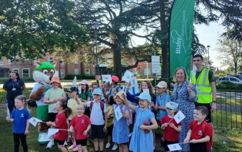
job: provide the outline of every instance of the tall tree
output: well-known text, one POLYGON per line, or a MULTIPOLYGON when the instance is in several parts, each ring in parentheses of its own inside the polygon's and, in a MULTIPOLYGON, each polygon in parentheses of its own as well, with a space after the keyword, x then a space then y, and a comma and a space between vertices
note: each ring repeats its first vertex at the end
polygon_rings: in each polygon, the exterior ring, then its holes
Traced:
POLYGON ((30 58, 39 57, 47 52, 52 52, 56 49, 61 49, 65 51, 73 51, 77 47, 80 42, 85 42, 87 39, 84 28, 79 25, 75 23, 71 16, 71 12, 74 6, 73 2, 66 0, 54 0, 56 1, 48 0, 1 0, 0 21, 0 55, 9 57, 7 58, 12 58, 16 56, 20 56, 30 58))
POLYGON ((121 56, 121 50, 123 49, 127 51, 130 51, 129 47, 131 46, 130 38, 133 36, 144 37, 148 38, 148 34, 146 35, 140 35, 134 32, 141 28, 140 23, 144 23, 148 18, 148 17, 152 18, 153 12, 141 5, 135 1, 131 0, 94 0, 90 1, 86 0, 87 1, 78 0, 80 1, 76 1, 76 10, 75 15, 77 20, 86 27, 89 32, 90 37, 99 44, 105 45, 112 49, 113 53, 114 65, 114 73, 120 76, 122 71, 121 56))
POLYGON ((227 64, 225 65, 231 65, 232 69, 233 69, 235 74, 237 74, 238 71, 240 66, 242 66, 242 43, 240 41, 233 39, 229 39, 226 37, 222 37, 219 41, 219 46, 218 51, 220 52, 221 56, 221 58, 225 61, 223 62, 227 64))

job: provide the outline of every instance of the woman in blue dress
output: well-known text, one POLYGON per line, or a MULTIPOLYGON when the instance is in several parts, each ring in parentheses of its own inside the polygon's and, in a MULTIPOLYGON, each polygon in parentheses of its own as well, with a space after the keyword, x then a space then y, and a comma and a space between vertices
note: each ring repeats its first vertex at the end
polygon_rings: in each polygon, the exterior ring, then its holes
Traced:
MULTIPOLYGON (((175 72, 175 77, 176 83, 174 86, 173 94, 172 95, 173 101, 178 103, 179 105, 178 110, 180 110, 186 117, 181 122, 182 129, 181 130, 179 137, 179 142, 183 142, 189 129, 189 125, 193 119, 193 111, 195 110, 195 106, 194 101, 195 103, 197 99, 196 96, 196 91, 192 84, 187 81, 186 78, 187 80, 186 72, 184 68, 177 68, 175 72)), ((190 151, 190 149, 189 144, 182 144, 182 151, 190 151)))
POLYGON ((116 104, 113 105, 114 117, 115 117, 113 125, 112 140, 114 142, 118 144, 119 146, 119 152, 128 152, 129 132, 129 127, 128 123, 129 115, 129 110, 127 106, 123 103, 125 98, 124 97, 124 92, 120 91, 114 97, 116 104), (119 110, 119 112, 114 112, 117 110, 119 110), (118 116, 119 115, 121 116, 118 116))
POLYGON ((135 106, 129 103, 127 99, 125 100, 125 104, 136 113, 135 123, 134 126, 132 134, 130 143, 129 150, 133 152, 152 152, 154 151, 154 147, 153 134, 152 130, 158 128, 157 122, 156 122, 154 114, 149 107, 150 107, 151 102, 151 98, 150 94, 146 92, 142 92, 138 97, 139 101, 139 105, 137 106, 135 106))

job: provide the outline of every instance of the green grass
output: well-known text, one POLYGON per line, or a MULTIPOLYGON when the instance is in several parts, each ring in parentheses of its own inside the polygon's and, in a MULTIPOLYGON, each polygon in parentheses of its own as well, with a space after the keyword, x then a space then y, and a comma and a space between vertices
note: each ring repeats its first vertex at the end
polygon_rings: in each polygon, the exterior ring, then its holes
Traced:
POLYGON ((242 130, 242 117, 241 113, 229 112, 219 110, 215 110, 217 111, 213 112, 213 123, 216 128, 225 128, 232 129, 236 128, 242 130))
POLYGON ((216 103, 221 104, 227 104, 236 106, 240 105, 241 107, 242 101, 242 96, 241 99, 237 99, 233 98, 229 99, 221 98, 217 98, 217 99, 216 103))
MULTIPOLYGON (((227 114, 223 111, 218 111, 214 113, 213 112, 214 125, 215 127, 214 146, 213 145, 214 152, 238 152, 242 151, 242 136, 241 127, 240 130, 232 129, 236 126, 231 126, 236 120, 241 126, 241 115, 239 114, 227 112, 227 114), (237 120, 236 119, 237 116, 237 120)), ((3 104, 5 100, 5 94, 1 88, 0 91, 0 136, 1 150, 4 150, 4 152, 13 152, 13 139, 11 131, 12 125, 11 123, 6 122, 5 118, 6 114, 6 108, 5 104, 3 104)), ((32 152, 44 152, 49 151, 54 152, 58 152, 58 149, 56 147, 51 149, 52 150, 47 150, 45 149, 45 145, 42 145, 38 144, 37 139, 38 134, 37 129, 32 126, 31 125, 30 133, 27 138, 27 140, 29 147, 29 151, 32 152)), ((30 90, 26 90, 25 89, 24 94, 28 97, 30 90)), ((35 109, 31 109, 31 113, 34 117, 35 113, 35 109)), ((21 146, 20 148, 20 152, 21 152, 22 148, 21 146)), ((91 151, 93 150, 88 150, 91 151)))

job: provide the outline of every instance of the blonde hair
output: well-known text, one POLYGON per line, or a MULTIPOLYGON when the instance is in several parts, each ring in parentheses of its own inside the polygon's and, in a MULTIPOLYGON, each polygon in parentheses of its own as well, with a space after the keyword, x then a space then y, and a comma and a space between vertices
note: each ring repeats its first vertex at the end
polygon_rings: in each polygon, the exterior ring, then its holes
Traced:
POLYGON ((27 98, 23 95, 18 95, 20 96, 15 97, 15 99, 19 100, 25 103, 26 103, 27 98))

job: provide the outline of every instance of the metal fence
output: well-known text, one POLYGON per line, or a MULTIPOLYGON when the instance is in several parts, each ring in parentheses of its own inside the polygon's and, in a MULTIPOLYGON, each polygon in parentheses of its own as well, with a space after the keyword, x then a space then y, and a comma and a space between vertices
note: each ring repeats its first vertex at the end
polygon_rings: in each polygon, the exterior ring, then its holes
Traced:
MULTIPOLYGON (((217 96, 217 107, 215 111, 214 111, 212 115, 213 117, 213 124, 215 128, 230 129, 237 129, 242 130, 242 91, 218 91, 217 96)), ((4 104, 5 102, 5 93, 1 91, 0 92, 0 110, 4 109, 5 111, 6 105, 4 104)), ((25 90, 24 93, 27 97, 29 93, 29 90, 25 90)))
POLYGON ((213 123, 216 128, 231 129, 242 129, 242 91, 218 91, 217 94, 217 101, 216 103, 217 107, 215 111, 213 113, 213 123))

